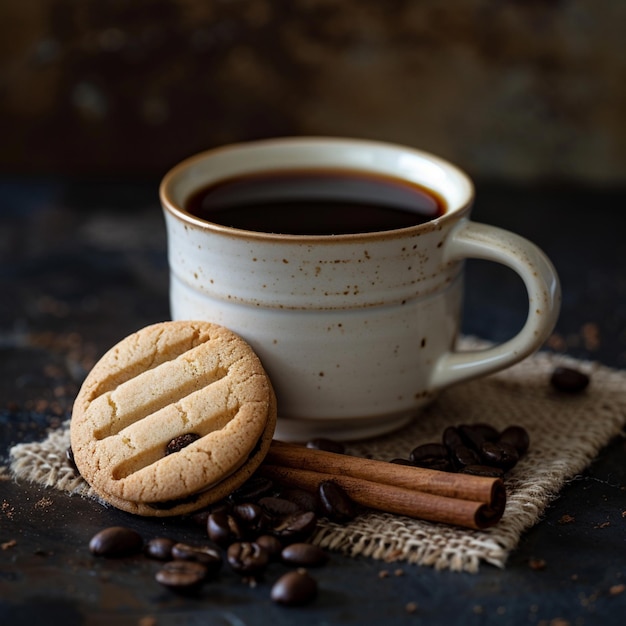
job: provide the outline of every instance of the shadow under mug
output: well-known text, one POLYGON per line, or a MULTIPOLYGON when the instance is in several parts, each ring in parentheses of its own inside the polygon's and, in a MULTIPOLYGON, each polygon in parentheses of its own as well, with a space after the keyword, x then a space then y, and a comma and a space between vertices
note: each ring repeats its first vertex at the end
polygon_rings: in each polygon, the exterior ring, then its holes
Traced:
POLYGON ((205 320, 225 326, 242 336, 258 354, 274 386, 278 401, 277 439, 304 441, 321 435, 339 440, 364 438, 392 431, 409 422, 445 387, 504 369, 536 351, 551 333, 559 313, 560 285, 551 262, 533 243, 511 232, 469 220, 474 194, 472 181, 455 166, 431 154, 398 145, 361 140, 330 138, 285 138, 237 144, 198 154, 175 166, 163 179, 160 190, 168 237, 171 318, 205 320), (430 189, 446 202, 444 214, 422 224, 386 231, 337 235, 285 235, 233 228, 201 219, 185 210, 190 196, 207 185, 254 174, 325 169, 382 175, 430 189), (486 259, 508 266, 521 276, 528 292, 528 315, 522 330, 510 340, 481 351, 455 351, 460 324, 463 287, 463 261, 468 258, 486 259))

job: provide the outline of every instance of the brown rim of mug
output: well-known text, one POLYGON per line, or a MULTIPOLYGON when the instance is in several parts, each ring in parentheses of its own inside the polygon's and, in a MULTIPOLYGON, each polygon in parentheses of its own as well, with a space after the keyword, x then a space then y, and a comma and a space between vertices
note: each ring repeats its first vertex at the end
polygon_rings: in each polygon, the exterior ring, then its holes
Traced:
MULTIPOLYGON (((170 169, 164 176, 159 187, 159 195, 163 209, 188 225, 220 234, 238 237, 290 242, 329 243, 340 241, 372 240, 380 240, 397 237, 398 233, 419 235, 439 230, 449 221, 467 215, 473 203, 475 192, 473 182, 464 171, 442 158, 424 151, 393 143, 350 138, 301 136, 266 139, 247 142, 234 143, 200 152, 186 158, 170 169), (226 226, 199 218, 188 212, 173 199, 170 188, 174 180, 193 164, 219 154, 243 149, 250 147, 297 144, 298 143, 312 145, 318 143, 342 145, 349 144, 400 150, 425 157, 453 172, 465 186, 465 200, 451 210, 447 209, 443 215, 423 223, 398 229, 365 233, 354 233, 334 235, 308 235, 273 233, 247 230, 226 226)), ((356 170, 377 172, 377 170, 369 170, 352 166, 344 169, 352 171, 356 170)), ((280 169, 294 169, 289 164, 280 169)), ((341 168, 332 166, 336 170, 341 168)))

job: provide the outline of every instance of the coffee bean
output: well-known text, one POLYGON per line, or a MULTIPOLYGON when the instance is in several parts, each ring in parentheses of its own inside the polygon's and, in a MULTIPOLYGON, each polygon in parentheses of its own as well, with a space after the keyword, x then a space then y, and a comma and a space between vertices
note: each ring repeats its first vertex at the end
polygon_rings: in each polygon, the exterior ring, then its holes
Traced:
POLYGON ((271 529, 272 534, 284 542, 304 541, 312 535, 317 525, 317 517, 314 512, 308 511, 306 512, 301 512, 290 515, 276 521, 274 525, 271 529))
POLYGON ((205 528, 207 527, 208 517, 212 511, 209 510, 203 510, 190 514, 189 518, 193 523, 194 525, 205 528))
POLYGON ((143 544, 143 540, 140 534, 130 528, 118 526, 114 526, 102 530, 92 537, 89 544, 89 548, 93 555, 108 557, 122 557, 138 553, 142 550, 143 544))
POLYGON ((193 524, 206 529, 209 515, 218 511, 230 512, 230 504, 222 502, 219 502, 206 509, 195 512, 189 515, 189 519, 193 522, 193 524))
POLYGON ((187 433, 176 437, 169 442, 166 447, 165 454, 166 456, 170 454, 178 452, 195 441, 201 438, 201 436, 195 433, 187 433))
POLYGON ((66 449, 66 460, 68 464, 74 471, 78 475, 79 471, 76 465, 73 451, 71 447, 71 446, 66 449))
POLYGON ((275 559, 279 557, 283 547, 283 545, 276 536, 269 535, 266 534, 258 536, 254 542, 264 549, 265 549, 271 559, 275 559))
POLYGON ((231 494, 230 499, 234 502, 256 502, 261 498, 270 494, 274 491, 275 485, 271 479, 260 476, 253 476, 231 494))
POLYGON ((341 486, 330 480, 320 482, 318 489, 318 507, 320 514, 337 523, 344 523, 350 521, 356 517, 357 513, 356 505, 341 486))
POLYGON ((168 561, 172 559, 172 548, 176 542, 172 539, 163 537, 158 537, 150 540, 145 547, 145 555, 151 558, 164 561, 168 561))
POLYGON ((449 471, 452 467, 448 457, 448 450, 443 444, 435 443, 427 443, 416 447, 411 452, 409 456, 410 461, 416 466, 430 469, 434 469, 442 471, 449 471))
POLYGON ((210 513, 207 520, 207 534, 212 541, 221 546, 228 545, 234 541, 242 539, 244 532, 238 520, 225 509, 223 509, 210 513))
POLYGON ((455 468, 449 458, 443 458, 428 464, 420 464, 414 463, 414 466, 421 467, 425 469, 429 469, 444 472, 454 472, 455 468))
POLYGON ((526 453, 529 447, 530 441, 528 433, 523 427, 514 425, 506 428, 500 435, 498 442, 501 443, 506 443, 513 446, 517 451, 520 457, 526 453))
POLYGON ((452 461, 455 467, 460 468, 467 467, 465 466, 480 464, 481 460, 480 455, 472 449, 464 445, 457 445, 451 452, 452 461))
POLYGON ((250 502, 245 503, 239 503, 232 506, 232 514, 248 528, 256 528, 262 526, 267 517, 263 509, 260 505, 250 502))
POLYGON ((264 512, 260 505, 250 502, 234 503, 231 509, 232 513, 241 521, 247 524, 255 522, 260 516, 264 515, 264 512))
POLYGON ((267 566, 269 562, 269 553, 262 547, 256 543, 248 542, 235 542, 228 547, 227 552, 227 560, 232 569, 239 574, 248 575, 256 575, 262 572, 267 566))
POLYGON ((476 451, 480 451, 483 443, 497 440, 499 433, 495 428, 487 424, 479 423, 473 424, 463 424, 458 427, 458 431, 465 444, 476 451))
POLYGON ((573 368, 559 366, 554 369, 550 379, 552 386, 559 391, 570 393, 579 393, 586 389, 590 381, 590 377, 586 374, 573 368))
POLYGON ((296 488, 289 488, 287 489, 281 490, 280 495, 281 499, 285 499, 290 501, 297 505, 301 511, 316 511, 317 507, 317 497, 315 493, 296 488))
POLYGON ((482 436, 485 441, 496 441, 499 436, 499 432, 496 428, 489 424, 485 423, 475 423, 471 424, 471 428, 482 436))
POLYGON ((465 441, 461 436, 457 427, 451 426, 445 429, 443 433, 442 440, 444 446, 450 451, 451 451, 460 446, 465 445, 465 441))
POLYGON ((321 548, 312 544, 303 542, 299 542, 288 545, 282 550, 281 555, 283 562, 294 565, 313 567, 324 565, 329 559, 328 554, 321 548))
POLYGON ((460 470, 460 473, 478 476, 493 478, 502 478, 504 475, 504 470, 496 467, 484 465, 468 465, 460 470))
POLYGON ((221 568, 222 562, 221 552, 215 547, 208 545, 192 545, 180 542, 172 546, 171 554, 174 560, 192 561, 203 564, 209 573, 216 573, 221 568))
POLYGON ((494 466, 502 469, 506 471, 514 466, 519 459, 519 455, 514 447, 506 443, 494 442, 487 441, 482 444, 481 454, 485 464, 494 466))
POLYGON ((155 575, 156 580, 161 584, 175 591, 182 593, 189 593, 197 591, 201 586, 207 575, 207 569, 203 564, 192 561, 178 561, 174 560, 165 564, 155 575))
POLYGON ((279 518, 296 513, 301 512, 300 507, 295 503, 283 498, 275 497, 262 497, 258 502, 258 503, 269 516, 273 518, 279 518))
POLYGON ((325 438, 317 438, 307 442, 306 447, 311 449, 315 449, 325 451, 341 454, 345 453, 345 446, 340 442, 325 438))
POLYGON ((411 466, 416 466, 410 460, 406 459, 399 458, 395 458, 388 461, 391 463, 400 465, 411 466))
POLYGON ((301 606, 309 603, 315 599, 318 591, 317 581, 304 570, 295 570, 287 573, 280 577, 273 586, 271 590, 271 599, 275 602, 289 606, 301 606))

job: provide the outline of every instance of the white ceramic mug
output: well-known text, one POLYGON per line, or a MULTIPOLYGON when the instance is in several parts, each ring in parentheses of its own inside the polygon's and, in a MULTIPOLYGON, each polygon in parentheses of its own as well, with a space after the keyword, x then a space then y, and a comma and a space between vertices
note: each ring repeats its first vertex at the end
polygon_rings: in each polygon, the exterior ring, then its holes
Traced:
POLYGON ((171 170, 163 179, 160 190, 168 236, 172 319, 203 319, 228 327, 247 340, 260 357, 277 392, 279 417, 276 438, 302 441, 321 436, 337 439, 356 439, 385 433, 406 424, 445 387, 509 367, 537 349, 552 331, 558 314, 560 298, 559 280, 551 263, 534 244, 508 231, 469 220, 474 193, 470 179, 459 169, 438 157, 407 147, 361 140, 320 138, 286 138, 233 145, 192 156, 171 170), (382 174, 426 187, 445 199, 446 213, 424 224, 383 232, 329 236, 284 235, 236 229, 201 220, 184 209, 190 195, 206 185, 235 177, 285 170, 330 169, 382 174), (529 300, 528 317, 521 331, 512 339, 483 351, 455 352, 460 320, 463 286, 463 259, 484 258, 511 267, 524 280, 529 300))

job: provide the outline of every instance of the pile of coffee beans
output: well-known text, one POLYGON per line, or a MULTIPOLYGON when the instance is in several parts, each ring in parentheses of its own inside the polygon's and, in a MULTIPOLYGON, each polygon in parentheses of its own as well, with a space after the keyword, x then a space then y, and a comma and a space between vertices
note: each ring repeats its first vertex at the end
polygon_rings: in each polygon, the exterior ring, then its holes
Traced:
POLYGON ((390 462, 449 472, 454 472, 491 477, 501 477, 516 464, 527 451, 530 443, 528 432, 522 426, 512 425, 501 431, 488 424, 482 423, 449 426, 444 430, 441 442, 426 443, 415 447, 410 453, 408 459, 394 459, 390 462))
POLYGON ((122 557, 140 553, 149 558, 164 562, 154 576, 161 585, 179 593, 197 593, 207 581, 215 578, 225 565, 249 584, 255 585, 262 580, 272 563, 280 563, 295 568, 279 578, 272 587, 270 596, 275 602, 285 605, 304 605, 315 599, 318 587, 317 582, 308 570, 327 564, 329 557, 326 551, 308 541, 316 529, 318 518, 324 516, 332 520, 345 522, 357 515, 356 507, 341 487, 328 481, 320 483, 318 494, 292 488, 282 488, 269 479, 254 476, 225 501, 190 517, 193 523, 204 530, 206 539, 194 545, 177 541, 169 537, 155 537, 146 542, 137 532, 125 527, 110 527, 99 532, 90 540, 89 548, 93 555, 107 557, 122 557))
MULTIPOLYGON (((390 462, 450 472, 456 472, 489 477, 503 477, 508 470, 512 469, 528 450, 530 442, 528 433, 522 426, 512 425, 501 431, 488 424, 478 423, 447 427, 440 442, 427 443, 416 447, 410 453, 408 459, 394 459, 390 462)), ((582 371, 570 367, 558 366, 553 369, 550 378, 550 385, 557 391, 569 394, 582 393, 590 384, 590 377, 582 371)))

